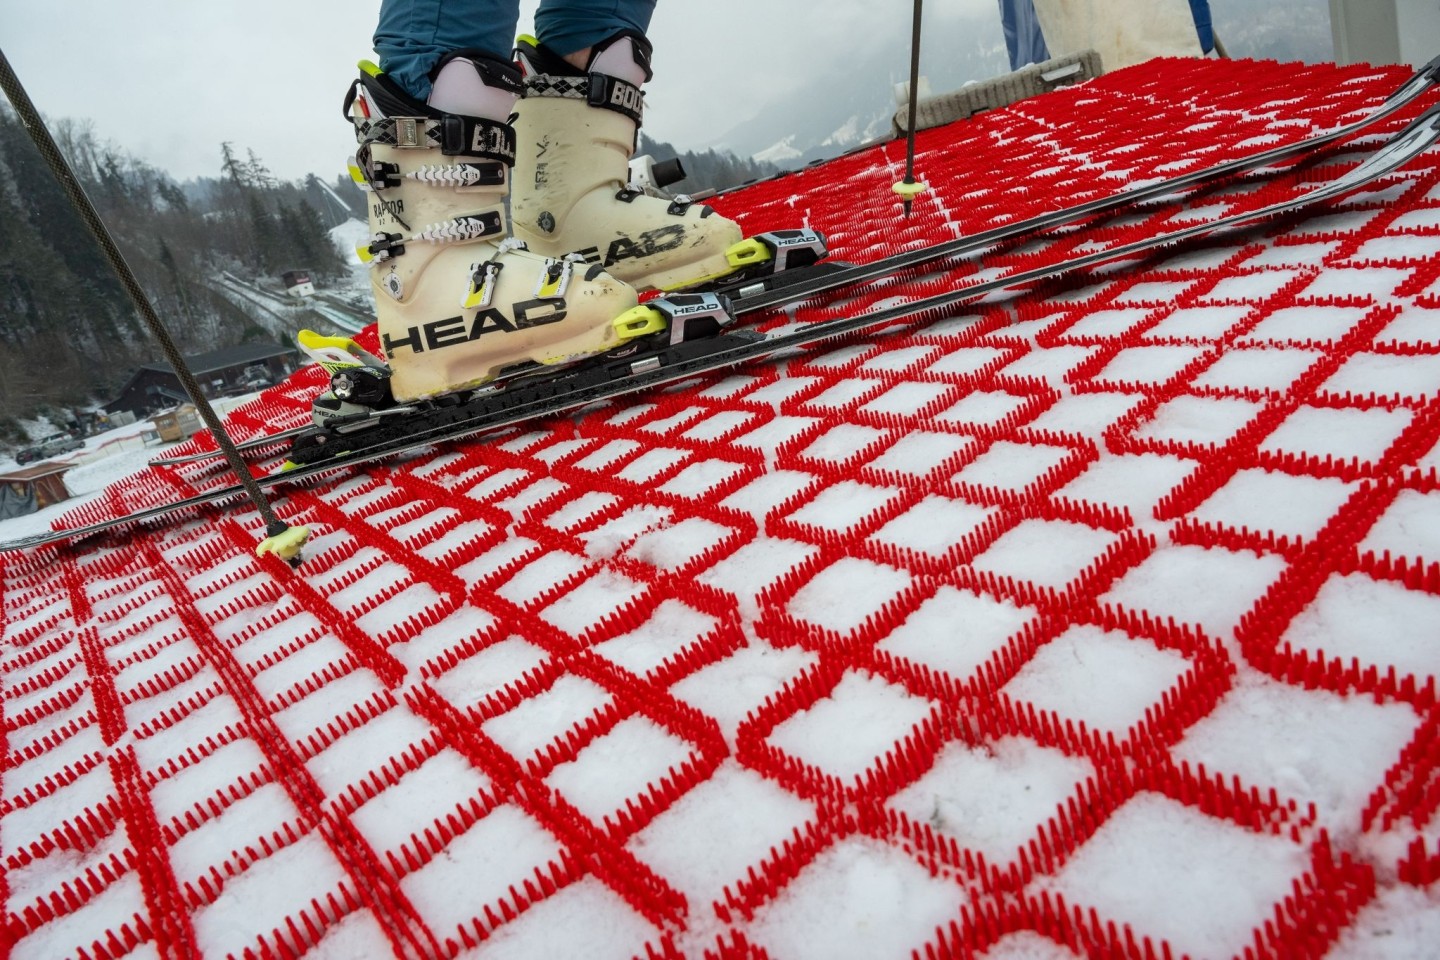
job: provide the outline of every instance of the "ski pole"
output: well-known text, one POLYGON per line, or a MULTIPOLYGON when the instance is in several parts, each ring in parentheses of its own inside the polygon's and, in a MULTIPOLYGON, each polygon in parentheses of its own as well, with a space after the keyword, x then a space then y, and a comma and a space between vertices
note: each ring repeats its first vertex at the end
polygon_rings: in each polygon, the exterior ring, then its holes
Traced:
POLYGON ((914 0, 908 110, 906 171, 904 179, 893 186, 892 190, 902 198, 905 218, 909 218, 914 198, 926 189, 925 185, 916 181, 914 177, 915 131, 918 99, 919 61, 921 38, 922 0, 914 0))
POLYGON ((302 549, 310 533, 307 526, 290 527, 276 515, 243 458, 229 437, 175 344, 168 330, 146 295, 117 245, 13 70, 5 54, 0 49, 0 84, 44 160, 100 248, 153 337, 158 341, 167 360, 175 370, 185 390, 265 524, 267 536, 257 548, 257 554, 274 553, 294 566, 299 564, 302 549))

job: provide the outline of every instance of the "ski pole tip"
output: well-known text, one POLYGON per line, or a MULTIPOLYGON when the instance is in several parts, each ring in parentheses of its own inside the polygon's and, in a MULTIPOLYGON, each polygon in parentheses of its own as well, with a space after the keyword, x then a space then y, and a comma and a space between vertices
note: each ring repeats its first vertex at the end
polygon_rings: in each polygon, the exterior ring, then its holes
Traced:
POLYGON ((310 533, 310 527, 302 525, 291 527, 283 527, 277 530, 272 529, 269 534, 256 548, 256 556, 271 554, 279 556, 293 567, 299 564, 303 548, 308 541, 310 533))
POLYGON ((912 202, 915 197, 929 189, 925 183, 911 180, 902 180, 893 185, 892 190, 906 202, 912 202))
POLYGON ((901 198, 905 217, 910 217, 913 202, 915 198, 927 189, 926 184, 908 178, 893 184, 892 191, 901 198))

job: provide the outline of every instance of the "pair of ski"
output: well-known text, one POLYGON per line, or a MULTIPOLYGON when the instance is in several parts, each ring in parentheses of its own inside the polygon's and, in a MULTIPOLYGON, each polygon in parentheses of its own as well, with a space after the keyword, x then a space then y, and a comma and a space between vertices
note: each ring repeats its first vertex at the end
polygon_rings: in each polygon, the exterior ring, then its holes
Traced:
MULTIPOLYGON (((1433 108, 1373 149, 1366 159, 1336 178, 1320 182, 1283 201, 1178 228, 1126 244, 1076 256, 1060 262, 962 286, 948 292, 853 316, 806 324, 768 335, 740 329, 713 338, 678 344, 654 355, 584 367, 553 380, 522 383, 506 390, 379 428, 356 432, 352 447, 319 461, 256 478, 261 487, 276 487, 453 439, 510 427, 598 402, 742 364, 829 339, 958 306, 997 291, 1024 286, 1084 268, 1155 251, 1223 230, 1249 226, 1353 193, 1410 162, 1440 140, 1440 107, 1433 108)), ((1175 194, 1234 174, 1297 159, 1361 132, 1406 107, 1440 81, 1439 56, 1414 75, 1377 108, 1349 124, 1287 144, 989 230, 863 264, 822 271, 795 281, 782 275, 740 295, 734 313, 743 316, 803 301, 824 293, 885 278, 911 268, 962 257, 1005 242, 1175 194)), ((241 496, 245 489, 236 483, 90 524, 0 543, 0 553, 82 538, 114 528, 241 496)), ((249 440, 243 447, 256 450, 306 433, 307 427, 249 440)))

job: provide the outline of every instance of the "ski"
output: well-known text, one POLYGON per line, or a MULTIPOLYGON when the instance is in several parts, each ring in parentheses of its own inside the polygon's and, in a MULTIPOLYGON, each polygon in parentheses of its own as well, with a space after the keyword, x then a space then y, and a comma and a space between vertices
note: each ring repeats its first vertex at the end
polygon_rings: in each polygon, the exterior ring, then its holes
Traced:
MULTIPOLYGON (((764 276, 722 282, 707 289, 730 298, 736 318, 795 304, 823 294, 889 277, 904 270, 979 253, 998 244, 1120 210, 1219 181, 1228 176, 1303 157, 1359 133, 1395 114, 1440 82, 1439 55, 1417 71, 1378 106, 1357 119, 1333 129, 1176 176, 1134 186, 1112 194, 936 244, 862 264, 823 260, 823 240, 810 230, 775 231, 753 239, 768 247, 777 270, 764 276)), ((251 439, 239 445, 241 452, 263 449, 292 439, 311 428, 305 425, 251 439)), ((222 458, 219 449, 150 461, 152 466, 173 465, 222 458)))
MULTIPOLYGON (((235 444, 237 450, 244 453, 279 445, 292 439, 310 429, 309 425, 300 426, 261 435, 235 444)), ((150 466, 172 466, 212 459, 223 460, 223 452, 217 449, 208 449, 188 454, 155 458, 148 461, 150 466)))
MULTIPOLYGON (((962 305, 994 292, 1018 288, 1092 266, 1160 250, 1218 232, 1250 226, 1348 195, 1411 161, 1440 140, 1440 109, 1437 105, 1377 147, 1365 160, 1338 176, 1309 187, 1290 198, 1207 222, 1190 224, 1124 244, 959 287, 955 290, 857 315, 816 322, 768 335, 744 330, 723 332, 712 338, 679 343, 652 355, 579 368, 555 379, 526 383, 504 392, 429 410, 410 418, 378 418, 374 425, 331 440, 332 445, 351 446, 317 461, 256 478, 261 487, 277 487, 460 438, 514 426, 647 389, 722 370, 844 335, 870 330, 962 305)), ((242 496, 245 490, 237 483, 83 526, 30 536, 0 544, 0 553, 78 539, 194 507, 220 503, 242 496)))

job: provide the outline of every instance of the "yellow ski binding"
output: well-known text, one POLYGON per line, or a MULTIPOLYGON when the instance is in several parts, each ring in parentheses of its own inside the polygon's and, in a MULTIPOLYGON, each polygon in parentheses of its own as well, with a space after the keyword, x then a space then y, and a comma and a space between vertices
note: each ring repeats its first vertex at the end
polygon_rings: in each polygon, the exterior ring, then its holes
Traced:
POLYGON ((348 337, 326 336, 307 329, 297 333, 297 343, 319 366, 332 376, 343 370, 361 366, 379 370, 387 369, 386 364, 348 337))

